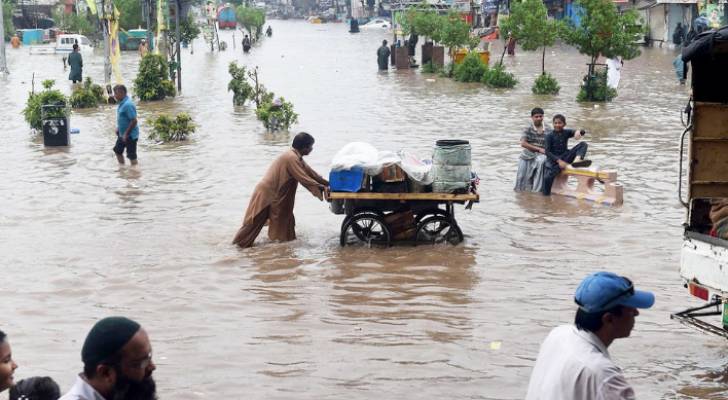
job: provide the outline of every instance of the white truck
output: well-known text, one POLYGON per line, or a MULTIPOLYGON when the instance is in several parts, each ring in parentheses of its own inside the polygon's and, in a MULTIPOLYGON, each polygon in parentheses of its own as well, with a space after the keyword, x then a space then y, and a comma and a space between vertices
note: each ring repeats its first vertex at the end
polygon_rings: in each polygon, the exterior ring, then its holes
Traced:
POLYGON ((728 80, 724 77, 728 68, 728 27, 717 31, 710 31, 702 34, 683 51, 683 59, 690 64, 692 72, 692 97, 686 111, 687 116, 686 128, 681 137, 678 188, 680 201, 687 209, 683 244, 681 252, 680 271, 683 282, 690 294, 704 300, 707 304, 675 313, 671 317, 701 330, 728 338, 728 80), (683 190, 683 167, 686 138, 688 143, 687 154, 687 190, 683 190))
POLYGON ((56 37, 56 41, 55 45, 38 45, 30 46, 30 54, 71 54, 74 44, 78 44, 80 52, 90 52, 94 50, 89 39, 83 35, 77 34, 60 34, 56 37))

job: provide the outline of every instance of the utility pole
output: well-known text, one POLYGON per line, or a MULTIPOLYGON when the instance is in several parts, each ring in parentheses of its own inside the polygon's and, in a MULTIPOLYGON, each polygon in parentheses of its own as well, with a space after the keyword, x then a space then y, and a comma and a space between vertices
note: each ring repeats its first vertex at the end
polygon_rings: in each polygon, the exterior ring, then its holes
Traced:
POLYGON ((153 4, 152 0, 144 0, 144 6, 143 10, 146 27, 147 33, 146 32, 148 50, 151 50, 152 46, 153 46, 152 41, 153 36, 152 29, 152 24, 151 24, 153 13, 153 4))
POLYGON ((111 81, 112 70, 110 58, 111 52, 109 36, 110 32, 109 20, 107 18, 113 11, 113 7, 112 0, 96 0, 97 13, 101 30, 103 35, 104 53, 104 79, 105 85, 109 85, 111 81))
POLYGON ((0 0, 0 44, 0 73, 9 74, 9 71, 7 67, 5 48, 5 43, 4 20, 4 7, 3 2, 4 1, 0 0))
POLYGON ((177 78, 177 90, 181 92, 181 60, 180 43, 181 39, 180 34, 180 0, 173 0, 175 3, 175 19, 176 51, 176 56, 177 78))

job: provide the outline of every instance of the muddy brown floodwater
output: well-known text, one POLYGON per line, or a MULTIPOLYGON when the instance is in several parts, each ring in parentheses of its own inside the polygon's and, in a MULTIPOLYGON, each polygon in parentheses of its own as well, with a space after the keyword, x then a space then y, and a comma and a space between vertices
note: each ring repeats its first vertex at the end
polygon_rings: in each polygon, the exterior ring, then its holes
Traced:
MULTIPOLYGON (((142 130, 139 170, 118 167, 113 156, 115 109, 72 112, 72 125, 81 131, 67 150, 47 149, 31 135, 20 114, 34 73, 37 88, 41 79, 55 79, 62 91, 71 92, 59 56, 30 56, 27 49, 8 49, 10 77, 0 80, 2 171, 0 182, 0 249, 4 276, 1 329, 9 333, 20 368, 15 376, 51 375, 67 390, 81 368, 79 347, 96 319, 118 313, 138 319, 152 335, 160 398, 342 399, 403 398, 444 399, 523 399, 538 346, 552 327, 573 320, 573 292, 584 275, 602 268, 630 276, 638 286, 656 292, 656 306, 641 313, 631 338, 617 341, 609 348, 642 399, 726 398, 727 341, 702 334, 669 320, 669 313, 697 304, 682 286, 678 272, 683 214, 676 192, 678 138, 682 130, 680 113, 689 92, 676 83, 671 64, 673 50, 646 48, 640 58, 625 63, 619 95, 614 102, 595 106, 574 101, 587 59, 568 47, 550 49, 546 65, 563 86, 559 97, 532 96, 529 86, 540 71, 540 53, 519 52, 505 62, 521 81, 515 90, 500 91, 410 71, 377 73, 375 52, 385 33, 372 31, 350 36, 345 24, 314 25, 303 22, 271 21, 275 33, 245 56, 229 30, 221 33, 230 50, 212 54, 199 40, 183 54, 183 94, 171 101, 138 104, 142 130), (265 133, 250 107, 233 108, 226 67, 231 60, 259 68, 265 86, 293 101, 301 119, 295 130, 308 130, 318 139, 308 162, 324 174, 333 154, 348 141, 367 141, 382 149, 407 149, 427 155, 438 138, 470 139, 482 198, 472 211, 455 210, 467 240, 457 247, 394 247, 386 250, 340 248, 338 238, 341 216, 332 215, 326 205, 301 190, 296 207, 298 241, 268 244, 264 236, 253 249, 239 250, 230 244, 253 188, 272 158, 286 149, 293 135, 265 133), (613 208, 513 192, 520 135, 533 106, 542 106, 549 116, 564 112, 571 127, 587 127, 591 158, 604 168, 617 168, 625 190, 625 205, 613 208), (187 144, 158 146, 146 139, 148 118, 161 112, 191 112, 200 129, 187 144)), ((99 54, 85 56, 85 74, 101 81, 103 61, 99 54)), ((124 80, 129 83, 137 71, 138 56, 132 52, 123 55, 124 80)))

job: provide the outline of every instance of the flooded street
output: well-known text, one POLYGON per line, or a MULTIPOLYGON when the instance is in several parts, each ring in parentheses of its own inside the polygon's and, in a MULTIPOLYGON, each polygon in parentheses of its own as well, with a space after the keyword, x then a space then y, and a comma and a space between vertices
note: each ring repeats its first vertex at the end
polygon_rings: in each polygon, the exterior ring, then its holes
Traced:
MULTIPOLYGON (((539 345, 552 327, 573 321, 575 287, 589 272, 605 269, 629 276, 641 288, 656 292, 656 306, 641 312, 631 338, 617 341, 608 349, 641 399, 728 398, 725 369, 728 343, 670 321, 669 314, 698 304, 682 286, 678 271, 684 209, 678 204, 676 188, 680 112, 687 101, 688 89, 677 84, 671 63, 675 53, 666 49, 645 49, 638 59, 625 62, 618 97, 610 104, 579 104, 574 100, 588 60, 569 47, 550 49, 545 65, 563 87, 559 97, 532 96, 530 86, 540 70, 541 53, 518 52, 505 62, 520 81, 516 89, 501 91, 410 71, 377 73, 375 50, 389 34, 371 31, 351 36, 345 24, 316 25, 297 21, 270 21, 275 34, 243 55, 238 31, 234 50, 231 30, 220 33, 229 51, 212 54, 200 39, 182 55, 183 92, 178 98, 158 103, 137 103, 141 126, 138 169, 118 167, 114 155, 115 107, 72 112, 71 125, 80 129, 67 150, 43 148, 41 136, 33 137, 21 115, 34 71, 36 89, 42 79, 56 79, 56 86, 70 94, 70 85, 59 56, 29 56, 27 48, 7 49, 11 76, 0 80, 3 160, 0 188, 0 252, 6 279, 0 308, 19 368, 15 378, 50 374, 66 391, 81 368, 80 349, 86 334, 97 318, 122 314, 140 321, 151 335, 161 399, 241 398, 260 399, 523 399, 539 345), (481 200, 470 212, 456 205, 456 215, 466 237, 462 245, 355 249, 339 247, 340 217, 301 188, 296 206, 298 241, 270 244, 263 233, 256 247, 242 251, 231 244, 253 189, 272 159, 289 147, 293 134, 266 134, 252 107, 233 107, 227 67, 232 60, 250 67, 258 65, 264 85, 292 102, 300 116, 294 131, 307 130, 318 140, 307 162, 325 176, 332 156, 349 141, 367 141, 383 151, 403 148, 428 156, 436 139, 459 138, 472 142, 473 166, 481 178, 481 200), (590 157, 603 168, 617 169, 625 189, 623 206, 613 208, 513 192, 521 132, 534 106, 544 107, 547 116, 564 113, 571 128, 586 127, 590 157), (177 145, 157 145, 148 139, 145 120, 162 112, 189 112, 199 127, 190 142, 177 145)), ((102 81, 103 58, 84 54, 84 75, 102 81)), ((122 56, 124 82, 131 87, 139 56, 129 51, 122 56)))

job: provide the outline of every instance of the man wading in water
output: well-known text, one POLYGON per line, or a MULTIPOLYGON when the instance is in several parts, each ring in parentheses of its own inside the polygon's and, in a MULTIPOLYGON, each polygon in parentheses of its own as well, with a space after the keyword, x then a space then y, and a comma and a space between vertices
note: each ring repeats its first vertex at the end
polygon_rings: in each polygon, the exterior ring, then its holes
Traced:
POLYGON ((531 110, 531 117, 532 123, 524 129, 520 139, 520 144, 523 149, 519 159, 515 189, 517 191, 526 191, 539 192, 542 190, 543 180, 544 164, 546 160, 544 145, 545 136, 552 130, 543 123, 544 111, 539 106, 531 110))
POLYGON ((303 157, 311 153, 313 149, 314 139, 309 133, 301 132, 295 136, 291 149, 279 156, 271 165, 263 178, 256 187, 253 193, 241 227, 235 236, 233 243, 244 248, 251 247, 254 241, 267 221, 269 222, 268 235, 271 240, 288 241, 295 240, 295 220, 293 212, 297 187, 299 182, 316 197, 323 201, 323 194, 328 188, 329 182, 323 178, 304 162, 303 157))
POLYGON ((387 44, 387 40, 383 40, 382 45, 377 51, 377 57, 379 70, 388 70, 389 59, 391 52, 387 44))

